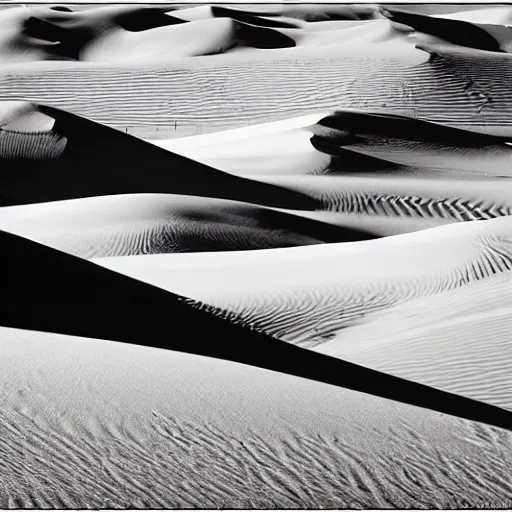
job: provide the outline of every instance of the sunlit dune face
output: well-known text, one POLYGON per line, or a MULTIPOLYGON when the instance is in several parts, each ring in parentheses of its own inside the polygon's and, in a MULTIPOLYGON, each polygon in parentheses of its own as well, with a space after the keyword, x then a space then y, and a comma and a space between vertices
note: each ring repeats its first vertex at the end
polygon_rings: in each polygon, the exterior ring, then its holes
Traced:
POLYGON ((5 104, 0 103, 0 158, 27 160, 54 160, 61 156, 67 144, 67 138, 61 134, 54 132, 55 119, 41 112, 28 103, 14 102, 5 102, 5 104))
POLYGON ((5 124, 2 125, 2 129, 16 132, 33 133, 37 133, 50 132, 55 124, 55 119, 36 110, 31 111, 26 111, 10 120, 5 124))

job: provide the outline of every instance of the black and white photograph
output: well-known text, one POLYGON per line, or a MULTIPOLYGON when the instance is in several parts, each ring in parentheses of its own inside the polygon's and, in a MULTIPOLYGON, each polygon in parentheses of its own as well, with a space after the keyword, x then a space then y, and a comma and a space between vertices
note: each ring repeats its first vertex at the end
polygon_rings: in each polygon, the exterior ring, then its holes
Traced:
POLYGON ((0 509, 128 510, 239 509, 259 510, 512 509, 512 217, 512 76, 512 3, 303 3, 284 1, 276 3, 33 3, 0 1, 0 509))

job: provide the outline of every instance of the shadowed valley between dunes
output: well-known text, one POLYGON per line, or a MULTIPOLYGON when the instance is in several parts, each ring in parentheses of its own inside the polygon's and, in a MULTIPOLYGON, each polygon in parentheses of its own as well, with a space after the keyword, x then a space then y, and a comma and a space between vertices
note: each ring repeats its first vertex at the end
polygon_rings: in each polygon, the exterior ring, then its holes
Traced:
POLYGON ((512 429, 512 413, 503 409, 390 376, 288 344, 191 306, 186 299, 106 269, 89 262, 1 231, 2 267, 6 271, 4 292, 10 299, 2 303, 0 314, 0 325, 10 327, 142 344, 233 361, 298 376, 424 407, 444 413, 512 429))

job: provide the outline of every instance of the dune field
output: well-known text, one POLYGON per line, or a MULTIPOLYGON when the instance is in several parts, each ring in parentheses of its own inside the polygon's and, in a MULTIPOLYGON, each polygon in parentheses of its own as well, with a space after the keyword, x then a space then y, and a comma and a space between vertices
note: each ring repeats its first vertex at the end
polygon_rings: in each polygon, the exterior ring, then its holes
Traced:
POLYGON ((512 5, 203 4, 7 4, 0 7, 0 237, 3 299, 0 303, 0 420, 0 508, 121 509, 196 508, 259 509, 506 509, 512 507, 512 97, 512 5))

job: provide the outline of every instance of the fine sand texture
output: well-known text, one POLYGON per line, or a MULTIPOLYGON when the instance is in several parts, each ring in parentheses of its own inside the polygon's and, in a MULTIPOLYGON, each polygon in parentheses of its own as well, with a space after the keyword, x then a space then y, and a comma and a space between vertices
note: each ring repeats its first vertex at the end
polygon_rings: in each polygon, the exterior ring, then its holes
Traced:
POLYGON ((0 232, 3 249, 2 264, 9 269, 4 289, 10 300, 0 306, 0 326, 98 338, 179 351, 223 359, 277 371, 432 409, 440 412, 486 423, 512 430, 512 413, 500 408, 391 376, 321 354, 305 350, 262 333, 231 318, 221 318, 190 300, 103 268, 95 264, 5 232, 0 232), (190 334, 185 338, 176 333, 188 329, 190 334), (213 345, 210 341, 210 335, 217 339, 213 345))
POLYGON ((507 408, 512 410, 512 387, 509 376, 512 370, 512 338, 510 334, 511 296, 511 274, 503 273, 467 287, 442 293, 433 298, 425 297, 368 316, 364 323, 339 331, 333 339, 317 347, 318 351, 355 362, 359 364, 507 408))
POLYGON ((236 313, 241 321, 284 340, 308 346, 320 344, 332 338, 339 330, 364 320, 366 315, 419 297, 432 296, 450 290, 471 285, 499 273, 508 273, 512 268, 511 219, 504 217, 498 219, 460 223, 368 241, 260 251, 232 252, 224 254, 200 253, 185 255, 175 254, 110 258, 93 260, 106 267, 207 304, 219 309, 236 313))
POLYGON ((1 58, 0 93, 4 99, 35 101, 66 109, 94 120, 140 134, 145 133, 156 136, 164 132, 167 138, 202 133, 341 108, 361 108, 411 116, 483 132, 509 136, 511 132, 510 58, 505 25, 493 25, 493 31, 474 22, 422 16, 405 16, 400 9, 374 9, 361 16, 332 15, 329 21, 308 21, 304 12, 296 19, 285 12, 274 14, 206 6, 164 11, 157 9, 142 15, 140 6, 98 7, 75 12, 57 11, 45 6, 12 7, 0 11, 1 58), (464 26, 468 34, 463 41, 453 40, 454 24, 464 26), (320 23, 329 24, 318 31, 320 23))
POLYGON ((158 508, 265 509, 512 508, 512 112, 512 6, 242 4, 229 5, 77 5, 0 5, 0 352, 0 508, 154 509, 158 508))
MULTIPOLYGON (((511 504, 512 435, 507 431, 332 386, 216 359, 99 340, 4 328, 0 329, 2 421, 0 506, 14 508, 330 508, 461 508, 465 507, 506 508, 511 504)), ((205 332, 205 341, 214 345, 218 339, 205 332)))
POLYGON ((0 229, 28 238, 80 257, 86 258, 150 254, 252 250, 371 239, 375 236, 365 230, 341 226, 246 203, 210 198, 165 194, 123 194, 114 196, 104 196, 0 208, 0 229))

